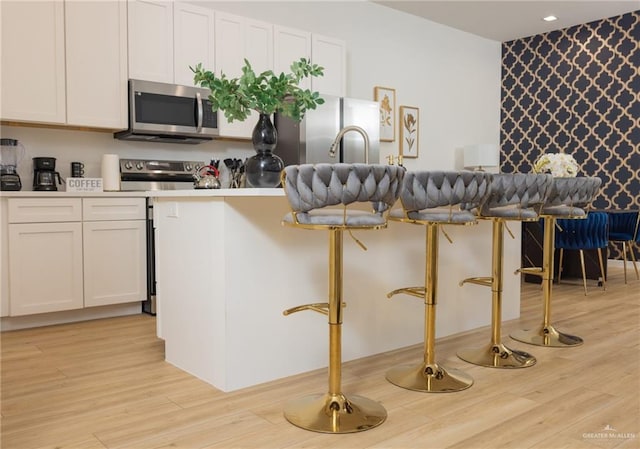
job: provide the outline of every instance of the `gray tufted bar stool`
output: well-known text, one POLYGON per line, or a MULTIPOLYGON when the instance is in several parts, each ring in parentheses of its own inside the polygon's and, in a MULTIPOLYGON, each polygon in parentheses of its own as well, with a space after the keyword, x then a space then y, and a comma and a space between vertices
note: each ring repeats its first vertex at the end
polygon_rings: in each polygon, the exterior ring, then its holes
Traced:
POLYGON ((574 178, 554 178, 550 193, 541 213, 544 223, 543 246, 543 266, 522 268, 519 272, 536 275, 542 278, 543 300, 543 320, 541 325, 534 329, 517 331, 511 334, 511 338, 522 342, 540 346, 555 347, 569 347, 583 344, 583 338, 557 331, 551 323, 551 302, 554 265, 556 219, 560 218, 567 219, 584 219, 588 215, 584 209, 589 205, 598 192, 602 182, 600 178, 594 177, 576 177, 574 178))
POLYGON ((552 181, 551 175, 541 174, 518 174, 494 174, 489 199, 481 206, 470 205, 479 218, 492 220, 492 271, 490 277, 476 277, 463 280, 460 284, 469 283, 490 287, 492 293, 491 340, 489 344, 483 347, 459 350, 458 356, 465 361, 482 366, 500 368, 520 368, 532 366, 537 362, 531 354, 506 347, 501 340, 502 295, 503 281, 504 229, 507 221, 537 221, 542 207, 549 192, 552 181))
POLYGON ((436 331, 435 333, 438 274, 437 270, 439 230, 442 225, 470 225, 476 223, 476 218, 471 212, 459 209, 462 203, 482 203, 489 192, 491 175, 482 172, 426 171, 406 173, 400 196, 403 208, 391 210, 390 220, 426 226, 425 275, 424 286, 401 288, 388 293, 389 298, 398 293, 404 293, 423 299, 425 306, 425 329, 423 362, 416 366, 400 366, 392 368, 387 372, 386 377, 391 383, 410 390, 426 392, 451 392, 463 390, 473 385, 473 378, 458 370, 447 369, 436 362, 435 353, 436 331))
POLYGON ((343 231, 386 229, 388 211, 397 200, 405 172, 402 167, 388 165, 350 164, 309 164, 286 167, 282 173, 282 184, 292 210, 283 219, 283 224, 304 229, 329 231, 329 290, 327 303, 313 303, 292 308, 284 311, 285 315, 304 310, 312 310, 328 316, 329 330, 329 344, 328 393, 299 398, 286 404, 284 414, 287 420, 296 426, 309 430, 327 433, 349 433, 363 431, 379 425, 386 419, 387 413, 381 404, 365 397, 353 395, 348 398, 341 391, 341 332, 343 309, 343 231), (351 210, 346 207, 356 203, 371 203, 372 211, 351 210))

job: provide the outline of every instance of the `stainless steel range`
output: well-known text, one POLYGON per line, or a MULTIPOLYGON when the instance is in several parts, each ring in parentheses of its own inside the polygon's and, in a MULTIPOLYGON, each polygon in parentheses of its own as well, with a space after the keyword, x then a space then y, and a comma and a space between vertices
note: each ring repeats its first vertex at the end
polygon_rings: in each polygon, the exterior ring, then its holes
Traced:
MULTIPOLYGON (((181 190, 194 188, 195 174, 207 163, 200 161, 180 161, 158 160, 128 159, 120 159, 120 168, 121 189, 127 191, 181 190)), ((156 284, 155 261, 155 235, 153 221, 153 203, 152 198, 147 198, 147 218, 146 222, 147 240, 147 299, 142 305, 143 312, 155 315, 156 311, 156 284)))
POLYGON ((207 163, 200 161, 147 160, 137 159, 120 159, 121 189, 132 191, 174 190, 183 189, 190 189, 194 188, 194 175, 207 163))

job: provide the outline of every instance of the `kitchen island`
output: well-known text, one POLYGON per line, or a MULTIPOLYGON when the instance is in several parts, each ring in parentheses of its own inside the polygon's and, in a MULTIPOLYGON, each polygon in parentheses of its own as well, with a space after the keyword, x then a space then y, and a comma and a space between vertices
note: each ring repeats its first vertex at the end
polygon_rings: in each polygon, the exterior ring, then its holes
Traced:
MULTIPOLYGON (((328 281, 328 233, 281 226, 281 219, 290 210, 282 189, 221 189, 212 190, 147 192, 154 198, 154 220, 156 237, 157 309, 158 335, 165 340, 165 356, 167 361, 224 391, 231 391, 264 382, 328 366, 328 333, 326 316, 311 312, 304 312, 285 317, 282 310, 301 304, 327 301, 328 281)), ((363 251, 346 233, 344 239, 344 285, 343 362, 420 343, 423 339, 424 306, 421 300, 401 294, 387 300, 386 293, 399 287, 421 285, 424 279, 425 227, 391 222, 386 230, 355 232, 369 250, 363 251)), ((437 336, 441 337, 488 325, 491 314, 491 289, 473 285, 458 286, 458 282, 466 277, 491 275, 491 223, 482 222, 474 226, 449 226, 444 228, 454 241, 451 245, 442 235, 440 245, 437 326, 437 336)), ((520 264, 520 227, 513 230, 516 239, 505 238, 503 321, 519 317, 520 277, 513 274, 520 264)), ((416 363, 422 359, 422 349, 416 349, 416 363)))

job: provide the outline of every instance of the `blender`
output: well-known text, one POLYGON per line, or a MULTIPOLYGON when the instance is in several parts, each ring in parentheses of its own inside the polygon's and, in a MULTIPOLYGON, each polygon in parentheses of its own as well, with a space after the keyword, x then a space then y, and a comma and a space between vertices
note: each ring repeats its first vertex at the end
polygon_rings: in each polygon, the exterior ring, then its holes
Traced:
POLYGON ((17 172, 17 166, 25 152, 24 147, 18 140, 7 138, 2 138, 0 141, 0 190, 5 191, 20 191, 22 186, 20 178, 17 172))

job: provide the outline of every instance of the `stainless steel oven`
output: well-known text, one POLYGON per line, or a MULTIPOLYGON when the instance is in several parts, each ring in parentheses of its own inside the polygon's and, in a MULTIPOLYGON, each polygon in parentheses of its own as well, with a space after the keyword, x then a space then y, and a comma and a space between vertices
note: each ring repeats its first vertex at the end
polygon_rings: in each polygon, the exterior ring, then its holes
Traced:
MULTIPOLYGON (((120 159, 120 169, 121 189, 127 191, 181 190, 194 188, 195 173, 207 163, 200 161, 145 160, 139 159, 120 159)), ((153 198, 147 197, 146 237, 147 243, 147 300, 142 303, 142 311, 149 314, 156 315, 156 299, 155 240, 155 228, 153 222, 153 198)))

